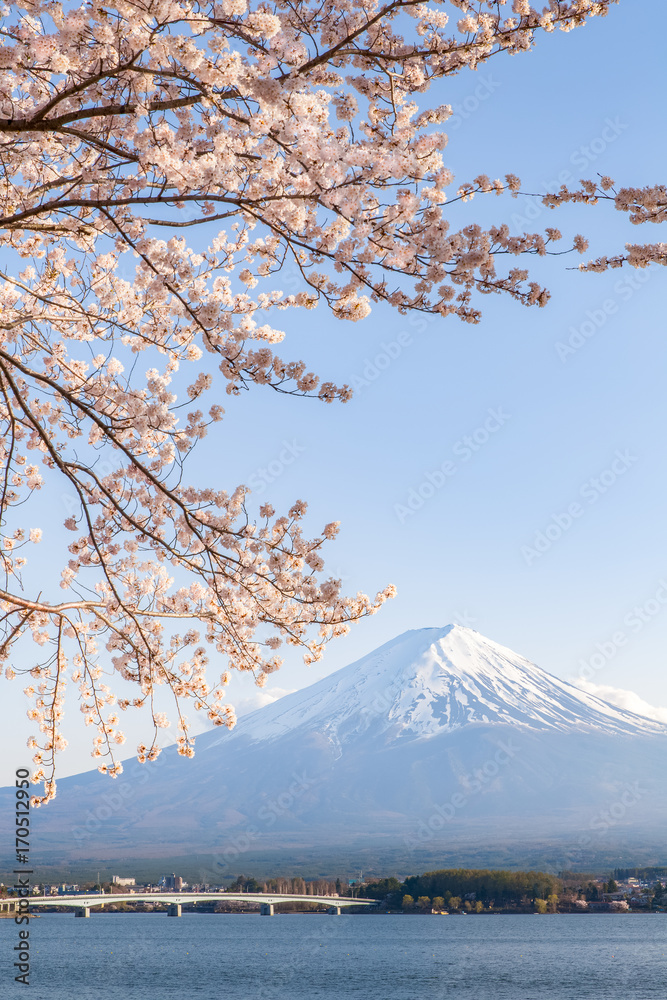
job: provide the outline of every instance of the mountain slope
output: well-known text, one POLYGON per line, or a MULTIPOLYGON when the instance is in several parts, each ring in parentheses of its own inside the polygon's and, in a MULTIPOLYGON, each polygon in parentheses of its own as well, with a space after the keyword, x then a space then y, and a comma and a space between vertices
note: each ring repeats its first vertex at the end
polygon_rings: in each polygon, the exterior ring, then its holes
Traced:
POLYGON ((236 733, 259 740, 274 739, 298 729, 326 728, 352 738, 370 730, 374 737, 381 732, 389 739, 435 736, 473 723, 522 725, 530 728, 566 731, 574 726, 609 733, 665 733, 665 726, 612 706, 547 673, 524 658, 468 628, 452 625, 444 627, 409 631, 347 667, 244 718, 236 733))
POLYGON ((423 845, 499 841, 507 837, 533 843, 543 838, 559 838, 573 864, 582 844, 608 845, 616 836, 639 835, 660 841, 666 816, 662 791, 667 760, 667 726, 616 708, 556 678, 516 654, 467 628, 449 626, 407 632, 351 665, 242 719, 233 732, 216 730, 198 737, 196 758, 187 761, 167 749, 153 766, 127 761, 124 774, 113 783, 95 771, 61 780, 56 800, 35 815, 34 841, 40 851, 93 858, 180 854, 188 850, 214 851, 218 874, 246 850, 375 844, 414 850, 423 845))

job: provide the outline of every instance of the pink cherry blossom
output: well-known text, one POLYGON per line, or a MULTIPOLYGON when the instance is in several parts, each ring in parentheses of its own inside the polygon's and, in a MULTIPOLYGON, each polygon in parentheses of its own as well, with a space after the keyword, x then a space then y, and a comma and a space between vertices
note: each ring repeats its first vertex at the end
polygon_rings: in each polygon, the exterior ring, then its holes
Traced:
MULTIPOLYGON (((123 0, 66 4, 51 0, 27 0, 0 10, 0 246, 0 448, 4 470, 0 498, 4 545, 0 549, 1 658, 8 678, 22 673, 14 655, 23 636, 33 637, 39 657, 30 713, 40 735, 32 738, 36 780, 44 780, 43 802, 53 797, 66 689, 74 686, 84 721, 94 732, 92 754, 103 774, 121 773, 113 749, 124 742, 117 712, 146 707, 152 714, 153 734, 136 749, 140 762, 158 757, 157 733, 170 719, 153 706, 158 686, 172 694, 180 754, 193 756, 193 741, 181 707, 187 699, 214 724, 233 726, 234 710, 225 700, 228 670, 217 684, 206 679, 210 656, 252 676, 260 687, 282 661, 273 652, 283 644, 303 648, 307 662, 319 659, 327 642, 379 608, 395 591, 345 598, 339 581, 324 574, 322 551, 339 529, 334 521, 311 539, 302 534, 307 504, 297 500, 285 516, 265 502, 257 514, 246 486, 198 488, 187 484, 187 457, 224 413, 220 397, 265 385, 279 392, 345 402, 352 393, 276 352, 289 310, 326 305, 339 320, 362 321, 377 303, 477 323, 484 294, 504 293, 526 306, 545 304, 549 294, 507 258, 548 252, 561 233, 510 235, 508 227, 450 226, 448 205, 519 190, 516 175, 455 184, 445 159, 448 106, 423 107, 430 85, 500 55, 530 51, 537 31, 569 30, 607 12, 613 0, 552 0, 540 11, 526 0, 438 0, 428 5, 408 0, 251 0, 123 0), (63 525, 72 533, 66 565, 31 594, 22 585, 23 545, 40 540, 40 529, 10 526, 31 494, 56 477, 73 501, 63 525), (135 697, 117 697, 102 666, 135 687, 135 697), (280 273, 288 265, 299 276, 300 288, 282 291, 280 273), (181 411, 174 383, 185 376, 188 407, 181 411)), ((652 222, 664 211, 664 191, 618 194, 619 207, 652 222)))

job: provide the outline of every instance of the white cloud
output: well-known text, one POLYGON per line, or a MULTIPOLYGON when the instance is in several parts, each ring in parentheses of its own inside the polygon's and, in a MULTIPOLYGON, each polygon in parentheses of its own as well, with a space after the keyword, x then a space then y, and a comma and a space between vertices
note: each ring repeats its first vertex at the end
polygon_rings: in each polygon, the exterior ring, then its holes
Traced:
POLYGON ((236 713, 239 718, 272 703, 288 694, 293 693, 292 690, 284 689, 277 687, 260 689, 247 696, 237 699, 230 695, 230 701, 234 706, 236 713))
POLYGON ((624 710, 661 722, 667 723, 667 707, 653 706, 644 700, 634 692, 627 690, 604 685, 597 685, 578 677, 574 682, 576 686, 582 690, 624 710))

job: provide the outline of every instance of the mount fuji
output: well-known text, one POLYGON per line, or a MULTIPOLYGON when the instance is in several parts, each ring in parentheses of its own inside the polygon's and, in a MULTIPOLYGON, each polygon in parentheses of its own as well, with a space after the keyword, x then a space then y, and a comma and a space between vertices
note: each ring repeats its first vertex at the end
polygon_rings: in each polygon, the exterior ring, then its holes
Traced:
POLYGON ((233 731, 213 730, 197 737, 195 758, 186 761, 169 747, 152 766, 127 760, 123 775, 113 782, 94 771, 60 780, 56 799, 35 814, 33 837, 40 850, 66 858, 161 857, 213 851, 221 872, 237 870, 243 852, 304 849, 322 845, 342 850, 367 845, 408 853, 482 842, 561 843, 564 867, 575 866, 591 851, 609 849, 621 842, 661 843, 665 826, 664 777, 667 770, 667 726, 613 706, 548 673, 522 657, 467 628, 453 625, 408 631, 354 663, 241 719, 233 731))

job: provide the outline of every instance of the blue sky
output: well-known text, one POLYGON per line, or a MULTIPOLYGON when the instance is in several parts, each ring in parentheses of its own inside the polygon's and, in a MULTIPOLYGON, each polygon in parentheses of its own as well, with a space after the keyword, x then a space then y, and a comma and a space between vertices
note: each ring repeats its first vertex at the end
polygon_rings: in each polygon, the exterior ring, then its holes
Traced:
MULTIPOLYGON (((283 355, 303 359, 322 376, 356 386, 355 398, 343 407, 255 390, 225 404, 227 418, 205 441, 192 473, 221 489, 245 483, 281 511, 299 497, 309 501, 308 528, 313 535, 329 520, 341 520, 341 537, 328 547, 328 565, 350 592, 373 592, 391 582, 398 587, 398 597, 331 646, 322 662, 308 669, 293 654, 271 687, 292 691, 357 658, 404 630, 460 621, 567 679, 583 675, 596 685, 632 690, 653 705, 667 705, 666 399, 665 268, 586 275, 572 269, 581 258, 557 257, 529 262, 534 273, 553 293, 547 309, 526 309, 503 297, 486 298, 484 320, 476 327, 453 320, 406 318, 379 307, 361 324, 340 323, 322 309, 290 319, 283 355)), ((495 61, 483 69, 440 83, 431 101, 455 106, 445 158, 458 181, 515 172, 526 190, 541 191, 564 170, 577 179, 608 173, 620 184, 657 183, 665 179, 664 53, 661 32, 644 30, 637 45, 636 10, 628 1, 582 29, 540 38, 535 53, 495 61)), ((451 208, 453 221, 507 222, 517 231, 555 225, 569 235, 581 231, 591 240, 590 256, 621 249, 626 240, 651 243, 665 238, 663 227, 633 227, 609 205, 548 211, 536 200, 489 197, 451 208)), ((28 757, 23 748, 29 729, 19 684, 5 687, 2 756, 10 773, 28 757)), ((76 736, 80 716, 74 704, 65 731, 74 748, 64 756, 62 774, 88 768, 87 733, 76 736)), ((247 708, 256 691, 239 679, 231 691, 247 708)), ((662 8, 654 0, 641 6, 644 23, 661 18, 662 8)), ((127 726, 130 751, 142 733, 127 726)))

